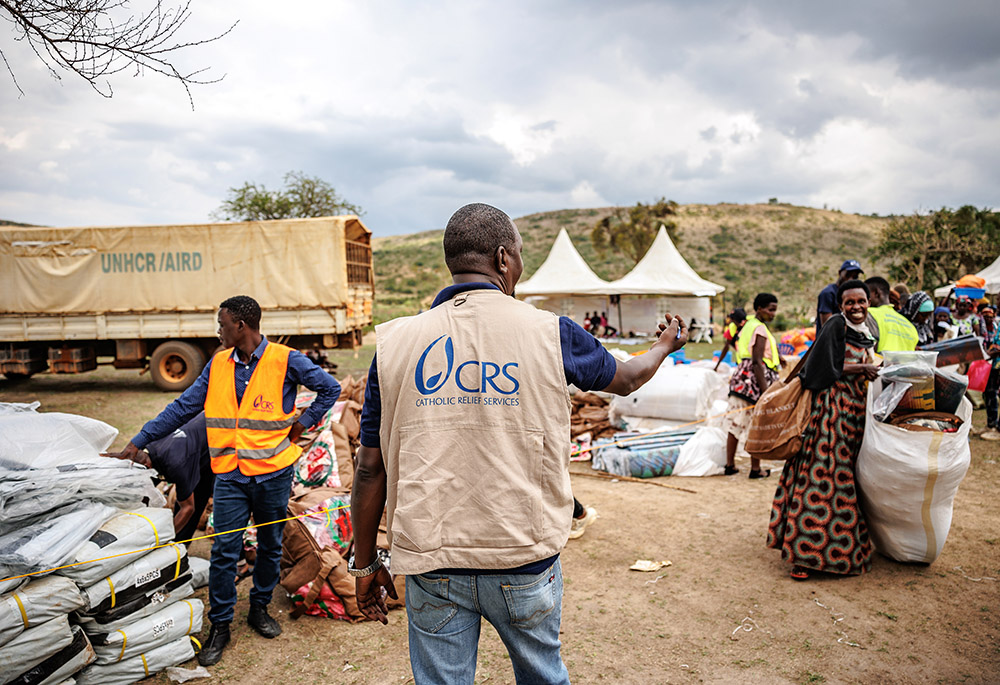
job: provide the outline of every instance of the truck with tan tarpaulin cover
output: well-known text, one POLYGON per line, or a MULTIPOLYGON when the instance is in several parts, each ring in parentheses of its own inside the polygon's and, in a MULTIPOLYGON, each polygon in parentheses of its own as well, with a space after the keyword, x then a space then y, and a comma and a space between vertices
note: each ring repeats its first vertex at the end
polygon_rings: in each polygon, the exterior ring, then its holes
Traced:
POLYGON ((148 368, 155 383, 164 390, 182 390, 193 382, 212 353, 219 348, 217 310, 224 298, 247 294, 258 301, 262 309, 261 332, 270 339, 302 350, 358 346, 364 326, 371 325, 374 289, 370 232, 356 215, 331 217, 233 223, 89 228, 0 227, 0 372, 11 378, 23 378, 39 372, 74 373, 96 368, 99 358, 112 358, 115 368, 148 368))

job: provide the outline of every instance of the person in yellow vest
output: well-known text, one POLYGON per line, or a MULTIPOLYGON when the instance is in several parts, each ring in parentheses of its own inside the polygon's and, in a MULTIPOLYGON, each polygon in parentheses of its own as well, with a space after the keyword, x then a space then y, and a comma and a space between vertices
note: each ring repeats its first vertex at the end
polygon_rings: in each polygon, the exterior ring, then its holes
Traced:
POLYGON ((686 324, 668 313, 649 352, 620 363, 577 323, 512 298, 522 271, 522 239, 512 220, 498 208, 476 203, 460 208, 448 221, 443 240, 445 259, 454 283, 440 292, 428 312, 383 323, 376 328, 377 351, 368 375, 352 501, 355 553, 347 570, 356 577, 357 604, 368 618, 386 623, 385 594, 396 597, 391 574, 375 552, 381 514, 386 510, 392 573, 405 576, 410 660, 415 683, 473 683, 482 617, 494 626, 508 650, 517 683, 569 683, 569 675, 560 655, 562 578, 559 555, 570 533, 573 502, 569 479, 570 382, 582 390, 599 389, 625 396, 649 380, 669 353, 682 347, 687 338, 686 324))
POLYGON ((884 278, 876 276, 865 280, 865 284, 869 287, 871 293, 868 312, 875 320, 878 326, 879 334, 878 343, 875 351, 879 353, 886 351, 914 351, 918 343, 918 332, 914 325, 896 310, 891 303, 890 295, 891 291, 889 282, 884 278))
POLYGON ((720 365, 725 358, 729 349, 735 348, 739 333, 746 321, 746 314, 743 308, 739 307, 733 310, 727 317, 728 322, 724 329, 723 333, 724 345, 720 353, 716 364, 713 370, 718 370, 720 365))
MULTIPOLYGON (((339 397, 340 386, 335 379, 297 350, 267 340, 260 332, 261 309, 258 303, 248 296, 235 296, 221 302, 218 314, 219 336, 224 349, 213 356, 193 385, 141 429, 118 457, 129 459, 151 442, 168 435, 203 410, 212 470, 216 475, 213 497, 213 521, 216 531, 237 531, 248 525, 251 514, 257 527, 258 548, 247 623, 265 638, 273 638, 281 633, 280 625, 266 610, 278 580, 284 524, 262 525, 285 518, 294 464, 302 450, 295 442, 305 429, 318 423, 339 397), (298 420, 294 420, 296 391, 299 383, 316 392, 316 398, 298 420)), ((243 532, 226 533, 214 538, 211 556, 209 591, 211 631, 198 656, 201 665, 217 664, 228 642, 237 596, 235 581, 243 532)))
MULTIPOLYGON (((753 304, 754 313, 748 317, 737 338, 735 349, 737 366, 731 377, 727 410, 722 427, 728 433, 727 444, 727 461, 724 471, 725 475, 734 475, 740 471, 735 465, 735 456, 739 443, 744 439, 749 426, 751 408, 770 385, 778 379, 781 360, 776 341, 766 325, 773 320, 777 312, 778 301, 776 296, 770 293, 759 293, 755 298, 753 304)), ((759 459, 751 459, 750 479, 770 477, 770 470, 761 471, 759 459)))

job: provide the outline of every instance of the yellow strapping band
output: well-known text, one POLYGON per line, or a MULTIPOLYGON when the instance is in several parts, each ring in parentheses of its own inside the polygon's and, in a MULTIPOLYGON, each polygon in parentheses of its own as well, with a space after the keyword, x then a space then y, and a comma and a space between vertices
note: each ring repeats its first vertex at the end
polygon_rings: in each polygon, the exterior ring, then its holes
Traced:
POLYGON ((189 634, 193 631, 193 604, 191 604, 189 600, 184 600, 189 607, 190 616, 189 621, 189 630, 186 632, 189 634))
POLYGON ((171 545, 175 550, 177 556, 177 560, 175 568, 175 575, 173 580, 178 579, 180 571, 181 565, 181 561, 182 557, 178 547, 175 543, 171 543, 171 545))
POLYGON ((190 638, 192 642, 194 642, 197 647, 197 651, 199 652, 202 650, 202 646, 200 642, 196 637, 192 636, 189 635, 189 639, 190 638))
POLYGON ((123 642, 122 646, 121 651, 117 660, 119 662, 120 662, 124 654, 127 642, 127 636, 125 632, 119 629, 117 632, 121 634, 123 638, 123 642))
POLYGON ((114 586, 110 576, 105 578, 109 585, 111 594, 111 608, 114 608, 116 604, 116 596, 114 586))
POLYGON ((13 596, 19 608, 25 630, 29 628, 29 623, 25 608, 24 607, 22 601, 16 592, 13 596))
POLYGON ((160 544, 159 539, 158 532, 155 525, 153 523, 146 515, 135 512, 124 512, 130 515, 132 515, 140 517, 144 519, 149 523, 153 530, 156 544, 158 545, 160 544))
POLYGON ((147 662, 144 654, 140 655, 144 668, 145 672, 145 676, 149 676, 150 675, 147 662))

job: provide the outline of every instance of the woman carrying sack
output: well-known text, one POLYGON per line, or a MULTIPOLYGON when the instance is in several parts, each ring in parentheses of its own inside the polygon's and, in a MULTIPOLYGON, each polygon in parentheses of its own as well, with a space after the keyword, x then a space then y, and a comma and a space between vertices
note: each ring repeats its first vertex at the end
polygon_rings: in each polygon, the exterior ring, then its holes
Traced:
POLYGON ((812 405, 799 452, 785 463, 773 502, 767 539, 767 547, 781 550, 783 559, 794 565, 789 575, 796 580, 807 580, 810 571, 855 575, 869 571, 872 549, 864 516, 860 508, 854 470, 864 433, 867 383, 878 376, 873 354, 878 337, 877 323, 868 315, 868 287, 857 279, 841 284, 838 293, 841 313, 832 316, 822 328, 800 375, 802 387, 812 392, 812 405))
MULTIPOLYGON (((735 465, 735 456, 739 442, 744 439, 751 415, 750 407, 754 405, 766 389, 779 378, 780 357, 776 341, 766 325, 774 319, 777 311, 777 297, 770 293, 759 293, 753 301, 754 314, 748 317, 737 337, 735 346, 737 367, 730 379, 728 404, 723 429, 728 433, 727 446, 727 461, 724 471, 725 475, 735 475, 739 470, 735 465)), ((759 459, 752 458, 749 479, 768 478, 770 471, 761 472, 759 459)))

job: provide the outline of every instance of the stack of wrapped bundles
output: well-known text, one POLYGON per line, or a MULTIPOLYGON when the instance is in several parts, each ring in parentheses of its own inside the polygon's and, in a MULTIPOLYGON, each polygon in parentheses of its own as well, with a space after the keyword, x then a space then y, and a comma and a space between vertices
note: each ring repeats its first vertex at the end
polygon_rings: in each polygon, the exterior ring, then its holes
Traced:
POLYGON ((34 408, 0 403, 0 632, 0 684, 13 683, 129 683, 193 657, 190 634, 200 631, 203 609, 201 601, 186 598, 192 591, 186 548, 169 544, 174 535, 171 513, 162 495, 155 489, 149 471, 130 462, 99 457, 116 438, 117 430, 98 421, 74 415, 35 412, 34 408))

